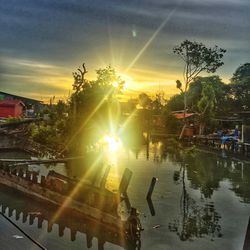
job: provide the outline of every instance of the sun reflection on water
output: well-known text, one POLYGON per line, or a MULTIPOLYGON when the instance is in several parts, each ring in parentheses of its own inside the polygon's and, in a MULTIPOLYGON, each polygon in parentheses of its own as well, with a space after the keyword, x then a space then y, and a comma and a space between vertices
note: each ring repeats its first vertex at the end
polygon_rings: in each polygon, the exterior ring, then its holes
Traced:
POLYGON ((105 165, 109 165, 110 167, 109 173, 107 177, 106 183, 106 187, 110 190, 117 190, 119 185, 120 178, 119 169, 119 164, 118 159, 119 155, 122 150, 122 143, 121 139, 117 136, 112 134, 106 134, 101 141, 104 155, 105 155, 105 165))

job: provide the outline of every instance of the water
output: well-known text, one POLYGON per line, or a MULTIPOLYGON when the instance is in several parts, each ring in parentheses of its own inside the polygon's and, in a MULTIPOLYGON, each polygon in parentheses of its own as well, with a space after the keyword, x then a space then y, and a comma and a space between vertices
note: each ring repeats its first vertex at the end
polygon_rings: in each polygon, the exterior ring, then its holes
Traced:
MULTIPOLYGON (((194 155, 187 155, 183 156, 165 153, 160 143, 151 144, 148 151, 144 146, 136 150, 128 150, 122 147, 118 150, 105 153, 106 159, 112 166, 106 185, 111 190, 117 190, 119 181, 124 169, 128 168, 133 171, 133 176, 128 189, 128 194, 130 205, 139 209, 141 222, 144 228, 141 239, 142 249, 238 249, 242 249, 250 212, 250 164, 244 161, 227 158, 223 155, 198 152, 194 155), (152 204, 147 204, 146 196, 152 177, 158 178, 152 197, 152 204)), ((49 249, 87 249, 87 243, 92 242, 92 249, 103 249, 123 249, 118 242, 112 242, 114 238, 110 232, 104 228, 99 228, 87 221, 80 221, 68 215, 63 215, 53 226, 48 223, 56 212, 54 208, 43 205, 7 188, 0 187, 0 200, 5 209, 5 213, 23 229, 49 249), (93 235, 93 241, 89 240, 93 235), (43 221, 38 222, 41 217, 43 221)), ((2 249, 38 249, 25 238, 15 238, 21 234, 1 218, 0 230, 2 249), (10 241, 12 247, 7 248, 10 241)), ((51 167, 62 173, 72 176, 81 176, 83 172, 81 167, 66 168, 62 166, 51 167)), ((39 171, 45 174, 46 166, 39 171)), ((23 155, 19 152, 19 157, 30 157, 27 155, 23 155)), ((6 158, 5 154, 1 154, 0 158, 6 158)))

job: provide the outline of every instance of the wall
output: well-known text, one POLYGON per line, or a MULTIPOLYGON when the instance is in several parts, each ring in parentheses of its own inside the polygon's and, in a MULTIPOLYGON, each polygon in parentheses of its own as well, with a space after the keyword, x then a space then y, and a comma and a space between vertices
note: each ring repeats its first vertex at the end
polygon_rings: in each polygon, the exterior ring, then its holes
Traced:
POLYGON ((19 117, 23 115, 23 109, 24 109, 22 105, 20 104, 16 105, 15 106, 15 117, 19 117))
POLYGON ((0 117, 4 117, 6 118, 11 117, 15 117, 15 107, 13 106, 0 106, 0 117))

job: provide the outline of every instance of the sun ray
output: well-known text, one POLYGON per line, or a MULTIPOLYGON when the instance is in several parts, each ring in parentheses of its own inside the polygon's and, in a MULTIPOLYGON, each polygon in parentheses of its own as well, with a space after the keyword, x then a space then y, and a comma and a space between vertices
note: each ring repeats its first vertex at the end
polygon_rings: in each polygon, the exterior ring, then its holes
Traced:
POLYGON ((114 57, 113 44, 113 40, 112 35, 110 22, 109 18, 107 18, 108 34, 109 42, 109 46, 110 54, 112 65, 114 65, 115 61, 114 57))
POLYGON ((64 152, 67 148, 72 142, 75 138, 80 132, 87 124, 94 115, 100 108, 111 93, 114 90, 110 89, 109 91, 102 99, 99 103, 90 114, 80 127, 73 135, 65 145, 62 151, 60 152, 64 152))
POLYGON ((166 17, 153 34, 141 49, 129 65, 125 70, 125 73, 129 71, 143 54, 154 40, 161 31, 165 26, 167 23, 171 18, 176 11, 179 6, 183 1, 184 0, 181 0, 178 4, 174 9, 170 11, 166 17))
POLYGON ((120 128, 118 134, 122 133, 122 132, 126 127, 127 125, 132 119, 136 114, 136 113, 139 111, 135 108, 124 122, 120 128))
MULTIPOLYGON (((86 180, 89 176, 93 168, 101 161, 102 155, 99 155, 97 158, 90 167, 87 172, 83 175, 81 179, 76 185, 67 197, 57 210, 54 215, 51 219, 50 221, 53 225, 55 223, 57 219, 61 216, 65 209, 66 208, 68 207, 72 200, 72 199, 77 193, 80 190, 83 180, 86 180)), ((44 238, 46 234, 46 232, 43 232, 43 233, 39 235, 38 241, 43 241, 44 238)))

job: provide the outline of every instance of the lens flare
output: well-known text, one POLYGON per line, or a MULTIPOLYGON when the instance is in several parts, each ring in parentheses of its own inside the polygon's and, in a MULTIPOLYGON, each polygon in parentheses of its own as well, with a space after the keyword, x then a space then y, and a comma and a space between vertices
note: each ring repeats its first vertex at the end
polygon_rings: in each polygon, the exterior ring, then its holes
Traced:
POLYGON ((121 144, 121 142, 119 138, 114 136, 106 135, 105 135, 103 139, 104 143, 106 143, 108 146, 109 151, 112 152, 116 152, 119 148, 121 144))
POLYGON ((112 83, 113 87, 118 88, 119 87, 119 83, 115 81, 115 82, 112 83))

